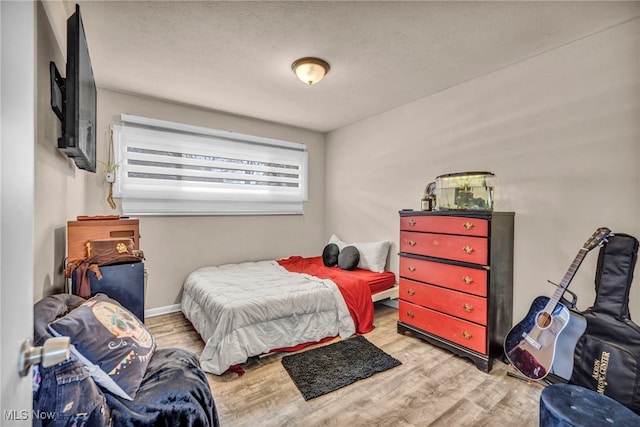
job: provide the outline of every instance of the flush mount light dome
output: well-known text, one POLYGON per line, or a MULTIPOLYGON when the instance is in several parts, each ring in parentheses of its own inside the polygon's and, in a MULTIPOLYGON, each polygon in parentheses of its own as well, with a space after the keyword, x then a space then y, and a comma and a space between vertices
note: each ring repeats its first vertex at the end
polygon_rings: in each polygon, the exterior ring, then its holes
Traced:
POLYGON ((325 61, 321 59, 312 57, 306 57, 294 61, 291 67, 301 81, 310 85, 318 82, 329 72, 330 68, 329 64, 325 61))

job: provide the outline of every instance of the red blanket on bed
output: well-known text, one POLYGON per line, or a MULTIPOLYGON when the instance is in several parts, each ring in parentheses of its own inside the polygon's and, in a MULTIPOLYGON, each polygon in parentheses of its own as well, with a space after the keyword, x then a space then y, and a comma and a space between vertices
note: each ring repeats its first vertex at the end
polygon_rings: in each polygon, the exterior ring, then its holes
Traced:
POLYGON ((345 301, 355 325, 356 333, 363 334, 369 332, 374 329, 373 321, 374 309, 371 295, 370 284, 387 278, 392 272, 376 273, 367 270, 357 269, 350 271, 343 270, 337 267, 325 267, 321 257, 304 258, 299 256, 292 256, 278 261, 280 265, 290 272, 305 273, 319 278, 332 280, 338 287, 345 301))

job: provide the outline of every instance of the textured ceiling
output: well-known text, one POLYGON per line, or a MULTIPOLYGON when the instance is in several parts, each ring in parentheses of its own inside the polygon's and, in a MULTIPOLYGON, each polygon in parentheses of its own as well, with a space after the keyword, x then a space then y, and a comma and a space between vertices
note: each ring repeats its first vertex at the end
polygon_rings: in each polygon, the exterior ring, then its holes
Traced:
MULTIPOLYGON (((380 2, 316 1, 260 2, 112 1, 79 1, 98 87, 164 99, 210 109, 327 132, 463 82, 640 16, 640 2, 549 2, 529 1, 507 2, 380 2), (318 56, 331 63, 331 72, 319 83, 309 87, 298 80, 289 67, 294 60, 306 56, 318 56)), ((75 2, 64 1, 66 16, 72 14, 75 2)))

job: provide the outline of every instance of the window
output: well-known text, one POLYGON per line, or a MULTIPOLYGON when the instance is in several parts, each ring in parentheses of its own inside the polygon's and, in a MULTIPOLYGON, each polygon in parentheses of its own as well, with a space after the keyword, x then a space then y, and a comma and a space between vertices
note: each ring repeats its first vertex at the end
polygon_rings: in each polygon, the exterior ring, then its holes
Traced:
POLYGON ((304 144, 233 133, 129 115, 122 113, 122 125, 112 125, 114 148, 114 161, 118 166, 113 195, 122 199, 123 215, 220 215, 303 214, 303 202, 307 200, 307 152, 304 144))

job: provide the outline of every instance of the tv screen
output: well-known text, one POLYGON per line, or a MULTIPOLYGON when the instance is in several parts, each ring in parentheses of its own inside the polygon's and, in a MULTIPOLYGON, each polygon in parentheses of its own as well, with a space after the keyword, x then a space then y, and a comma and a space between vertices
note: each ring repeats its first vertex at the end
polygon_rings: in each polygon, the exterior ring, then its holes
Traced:
MULTIPOLYGON (((65 79, 55 79, 52 75, 52 95, 54 94, 54 80, 64 80, 62 89, 63 95, 62 114, 58 114, 62 122, 62 136, 58 141, 58 148, 69 157, 73 159, 77 167, 92 172, 96 172, 96 88, 84 29, 78 4, 74 13, 67 21, 67 54, 66 75, 65 79)), ((52 96, 52 106, 57 115, 55 104, 52 96)))

